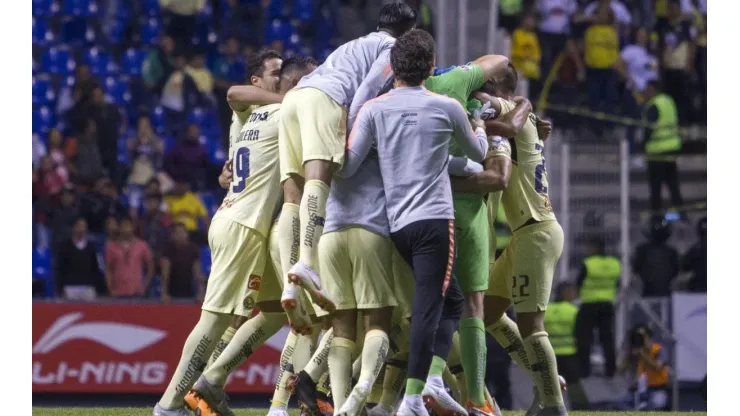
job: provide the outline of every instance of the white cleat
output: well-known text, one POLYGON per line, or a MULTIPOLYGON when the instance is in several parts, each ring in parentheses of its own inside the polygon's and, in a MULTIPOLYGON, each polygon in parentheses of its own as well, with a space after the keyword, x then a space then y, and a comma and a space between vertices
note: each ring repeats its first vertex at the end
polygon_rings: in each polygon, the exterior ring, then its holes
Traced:
POLYGON ((393 409, 391 408, 387 408, 381 403, 378 404, 367 411, 367 416, 393 416, 393 409))
POLYGON ((335 412, 335 416, 359 416, 365 408, 365 404, 370 393, 372 386, 363 383, 355 386, 346 400, 339 410, 335 412))
MULTIPOLYGON (((533 391, 534 395, 532 404, 531 405, 525 414, 525 416, 539 416, 544 407, 539 396, 539 393, 535 385, 533 391)), ((558 375, 559 383, 562 391, 567 391, 567 382, 562 376, 558 375)))
POLYGON ((423 403, 438 416, 467 416, 468 414, 465 408, 458 403, 455 399, 450 396, 441 380, 435 381, 428 378, 422 393, 423 403))
POLYGON ((170 409, 166 409, 161 406, 158 402, 153 409, 153 416, 190 416, 190 412, 186 408, 170 409))
POLYGON ((199 408, 201 413, 203 412, 202 408, 205 408, 213 414, 217 414, 221 416, 235 416, 235 415, 228 405, 228 397, 225 393, 222 386, 214 385, 207 381, 208 380, 202 374, 193 386, 192 390, 199 399, 199 408))
POLYGON ((281 406, 271 406, 269 410, 267 416, 288 416, 288 413, 286 408, 281 406))
POLYGON ((301 261, 300 260, 292 266, 288 273, 288 280, 296 285, 301 286, 309 292, 314 302, 327 312, 332 313, 336 310, 336 304, 332 301, 329 298, 322 288, 318 273, 301 261))
POLYGON ((293 283, 286 284, 281 296, 281 304, 288 318, 291 328, 297 333, 303 335, 310 335, 312 326, 311 321, 301 298, 301 288, 293 283))
POLYGON ((429 416, 429 414, 420 395, 405 395, 395 415, 396 416, 429 416))

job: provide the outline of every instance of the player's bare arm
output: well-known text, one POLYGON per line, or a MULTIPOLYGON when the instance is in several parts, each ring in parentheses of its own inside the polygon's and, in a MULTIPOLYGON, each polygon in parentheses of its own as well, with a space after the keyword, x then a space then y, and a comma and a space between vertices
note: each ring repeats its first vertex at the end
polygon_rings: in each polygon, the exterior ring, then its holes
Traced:
POLYGON ((230 107, 235 111, 246 111, 251 105, 265 105, 277 103, 282 103, 283 95, 278 94, 257 86, 251 85, 237 85, 231 87, 227 92, 227 100, 230 107))
POLYGON ((509 59, 505 56, 501 55, 485 55, 476 59, 473 63, 479 66, 483 72, 483 80, 490 80, 497 76, 501 71, 506 69, 509 63, 509 59))
POLYGON ((488 135, 492 135, 510 138, 515 137, 525 124, 532 109, 531 103, 526 99, 521 97, 517 97, 512 100, 516 103, 516 107, 511 111, 505 114, 501 115, 500 111, 501 107, 497 99, 483 92, 476 92, 475 97, 483 102, 490 102, 492 107, 496 110, 496 114, 493 119, 486 120, 486 131, 488 135))
POLYGON ((552 123, 549 121, 541 119, 539 116, 536 116, 536 125, 538 136, 543 142, 548 139, 552 131, 552 123))
POLYGON ((232 164, 232 160, 227 160, 224 164, 222 171, 218 179, 220 185, 222 189, 228 190, 228 189, 231 184, 233 176, 232 164))
POLYGON ((484 194, 505 189, 508 185, 512 169, 511 158, 501 155, 493 155, 486 158, 483 164, 484 170, 465 178, 457 177, 451 177, 451 183, 453 191, 458 192, 471 192, 484 194))

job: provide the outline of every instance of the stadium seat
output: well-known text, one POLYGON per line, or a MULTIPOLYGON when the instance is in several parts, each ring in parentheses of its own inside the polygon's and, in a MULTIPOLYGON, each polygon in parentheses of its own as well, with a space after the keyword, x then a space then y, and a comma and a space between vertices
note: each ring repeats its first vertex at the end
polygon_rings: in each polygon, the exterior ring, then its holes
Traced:
POLYGON ((146 56, 146 51, 129 48, 124 53, 121 58, 120 67, 121 73, 128 75, 135 76, 140 76, 142 68, 143 63, 146 56))
POLYGON ((49 81, 44 79, 37 79, 35 76, 32 80, 32 105, 37 106, 48 105, 54 103, 56 98, 55 93, 49 81))
POLYGON ((120 105, 127 107, 131 105, 132 96, 129 89, 129 83, 125 80, 121 80, 111 77, 107 77, 105 80, 105 88, 107 93, 111 98, 114 104, 120 105))
POLYGON ((209 246, 200 246, 200 257, 201 265, 203 272, 207 277, 211 270, 211 254, 209 246))
POLYGON ((92 47, 86 52, 84 58, 85 62, 89 65, 91 73, 96 76, 105 76, 116 72, 116 65, 110 53, 104 51, 96 47, 92 47))
POLYGON ((111 24, 107 33, 106 34, 106 38, 109 44, 112 45, 118 44, 122 42, 124 34, 126 27, 126 22, 122 20, 114 20, 111 24))
POLYGON ((218 203, 216 199, 212 193, 208 192, 202 192, 198 195, 206 208, 208 212, 211 217, 213 216, 218 208, 218 203))
POLYGON ((33 16, 50 16, 56 14, 59 10, 59 5, 57 1, 51 0, 32 0, 32 4, 33 16))
POLYGON ((280 19, 275 19, 269 24, 265 25, 265 42, 268 43, 275 41, 280 41, 287 42, 290 38, 295 32, 295 27, 288 22, 280 19))
POLYGON ((70 46, 75 46, 92 45, 96 40, 96 33, 93 27, 90 26, 84 17, 74 18, 62 23, 61 30, 61 37, 64 42, 70 46))
POLYGON ((313 0, 294 0, 293 9, 293 18, 303 22, 307 22, 313 20, 314 14, 314 4, 313 0))
POLYGON ((207 145, 210 163, 217 166, 221 166, 226 162, 227 155, 219 141, 209 142, 207 145))
POLYGON ((166 119, 164 109, 160 106, 154 107, 154 109, 150 117, 152 126, 158 134, 162 134, 166 131, 166 119))
POLYGON ((41 72, 60 75, 68 75, 74 68, 74 61, 71 59, 69 51, 55 47, 51 47, 44 52, 41 59, 41 72))
POLYGON ((66 16, 81 17, 89 17, 94 16, 98 14, 99 8, 97 4, 94 0, 64 0, 63 3, 62 13, 66 16))
POLYGON ((32 45, 43 45, 54 42, 56 39, 55 35, 49 27, 47 20, 42 17, 37 18, 35 16, 32 21, 32 45))
POLYGON ((49 130, 54 127, 54 112, 50 108, 46 106, 42 106, 37 109, 34 109, 32 117, 32 133, 39 133, 43 135, 48 134, 49 130))
POLYGON ((54 297, 54 283, 52 277, 52 268, 51 253, 48 248, 34 248, 32 252, 32 278, 44 281, 44 297, 54 297))
POLYGON ((271 0, 265 11, 265 15, 267 19, 278 19, 282 17, 288 17, 284 14, 285 10, 285 0, 271 0))
POLYGON ((141 0, 141 11, 145 14, 151 16, 159 16, 160 10, 159 0, 141 0))
POLYGON ((129 162, 128 158, 127 145, 127 137, 120 137, 117 142, 117 158, 119 162, 125 164, 129 162))
POLYGON ((169 136, 164 136, 162 139, 164 143, 164 153, 168 155, 169 152, 173 147, 175 143, 175 139, 173 137, 169 136))
POLYGON ((140 33, 141 39, 141 43, 145 45, 152 45, 157 43, 158 39, 161 29, 161 25, 159 21, 155 18, 149 18, 142 25, 140 33))

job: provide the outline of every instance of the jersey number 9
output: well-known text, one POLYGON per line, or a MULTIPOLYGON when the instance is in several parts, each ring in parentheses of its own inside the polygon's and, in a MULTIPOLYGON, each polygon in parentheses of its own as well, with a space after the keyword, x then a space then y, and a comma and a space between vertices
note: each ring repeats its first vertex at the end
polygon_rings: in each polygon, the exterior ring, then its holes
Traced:
POLYGON ((232 187, 232 193, 240 193, 245 189, 247 180, 250 174, 249 157, 249 149, 245 147, 241 147, 235 153, 233 161, 233 180, 234 184, 232 187))

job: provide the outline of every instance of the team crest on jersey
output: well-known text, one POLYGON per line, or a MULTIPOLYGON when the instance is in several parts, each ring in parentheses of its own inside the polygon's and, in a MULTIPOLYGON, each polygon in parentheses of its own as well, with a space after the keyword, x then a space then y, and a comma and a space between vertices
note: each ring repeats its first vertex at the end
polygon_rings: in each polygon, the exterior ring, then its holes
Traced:
POLYGON ((251 297, 246 297, 243 302, 243 305, 246 310, 249 311, 254 308, 255 304, 255 300, 251 297))

